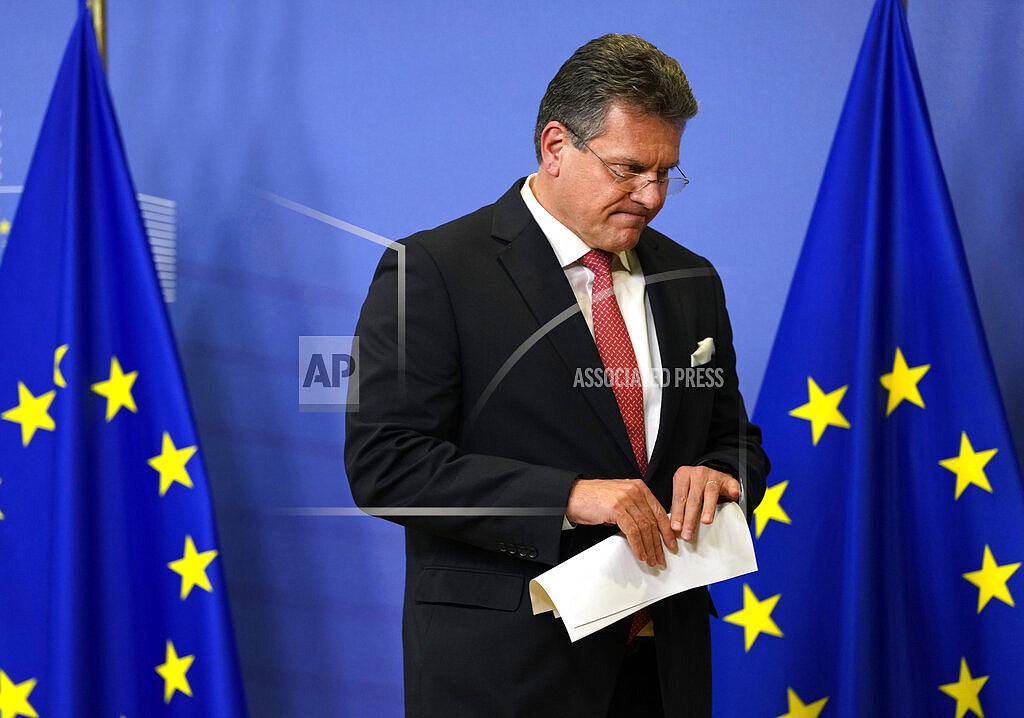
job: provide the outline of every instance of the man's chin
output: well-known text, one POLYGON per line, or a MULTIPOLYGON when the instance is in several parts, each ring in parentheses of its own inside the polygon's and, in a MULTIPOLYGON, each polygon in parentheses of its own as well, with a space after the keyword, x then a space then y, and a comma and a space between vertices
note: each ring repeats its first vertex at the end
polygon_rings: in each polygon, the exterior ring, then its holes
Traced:
POLYGON ((606 238, 606 245, 601 248, 616 253, 633 249, 638 243, 642 228, 617 232, 613 235, 606 238))

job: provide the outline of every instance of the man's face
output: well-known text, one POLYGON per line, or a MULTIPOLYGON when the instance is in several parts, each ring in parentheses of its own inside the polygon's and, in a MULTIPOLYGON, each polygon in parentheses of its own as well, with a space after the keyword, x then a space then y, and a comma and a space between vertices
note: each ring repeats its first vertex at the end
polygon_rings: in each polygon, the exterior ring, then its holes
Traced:
POLYGON ((592 151, 574 148, 568 140, 559 155, 559 172, 552 185, 550 212, 591 247, 617 253, 637 245, 641 231, 659 212, 665 201, 665 189, 653 183, 638 192, 626 193, 617 186, 612 175, 595 154, 617 171, 642 174, 650 178, 663 177, 668 170, 678 164, 681 129, 657 117, 612 105, 607 112, 604 132, 587 142, 592 151))

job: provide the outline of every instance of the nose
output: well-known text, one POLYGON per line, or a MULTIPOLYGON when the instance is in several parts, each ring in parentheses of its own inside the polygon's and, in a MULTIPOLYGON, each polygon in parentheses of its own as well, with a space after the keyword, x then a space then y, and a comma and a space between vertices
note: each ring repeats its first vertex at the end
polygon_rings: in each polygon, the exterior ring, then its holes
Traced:
POLYGON ((630 198, 634 201, 650 209, 659 208, 664 200, 664 193, 662 189, 656 181, 649 181, 643 187, 630 193, 630 198))

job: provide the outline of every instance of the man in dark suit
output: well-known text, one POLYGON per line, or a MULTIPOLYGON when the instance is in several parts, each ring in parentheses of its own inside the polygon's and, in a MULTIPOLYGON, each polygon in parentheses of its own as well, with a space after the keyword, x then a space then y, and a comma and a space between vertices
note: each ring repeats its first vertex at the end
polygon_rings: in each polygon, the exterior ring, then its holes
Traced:
POLYGON ((669 195, 687 182, 677 166, 681 132, 698 108, 679 63, 638 37, 609 35, 584 44, 561 68, 542 99, 535 136, 539 172, 516 183, 499 201, 443 226, 411 236, 384 253, 358 322, 360 374, 357 411, 348 415, 345 463, 356 503, 406 527, 406 588, 403 632, 408 716, 667 716, 710 715, 710 599, 705 587, 677 595, 572 644, 552 614, 533 615, 527 589, 530 579, 621 529, 638 559, 657 566, 680 540, 693 540, 697 522, 711 523, 718 501, 739 501, 749 514, 762 497, 769 464, 739 393, 731 331, 721 281, 709 263, 648 226, 669 195))

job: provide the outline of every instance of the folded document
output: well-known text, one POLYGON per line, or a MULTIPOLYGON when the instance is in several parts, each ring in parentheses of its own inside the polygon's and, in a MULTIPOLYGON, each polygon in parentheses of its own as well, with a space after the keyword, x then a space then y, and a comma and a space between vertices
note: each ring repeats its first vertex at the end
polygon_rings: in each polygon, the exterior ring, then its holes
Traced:
POLYGON ((666 566, 653 568, 636 559, 623 534, 612 536, 533 579, 529 586, 534 615, 553 610, 555 617, 561 617, 573 642, 657 601, 683 591, 756 571, 757 567, 750 533, 742 511, 737 504, 729 502, 718 505, 715 519, 711 525, 698 524, 695 540, 691 542, 679 540, 676 553, 665 550, 666 566))

